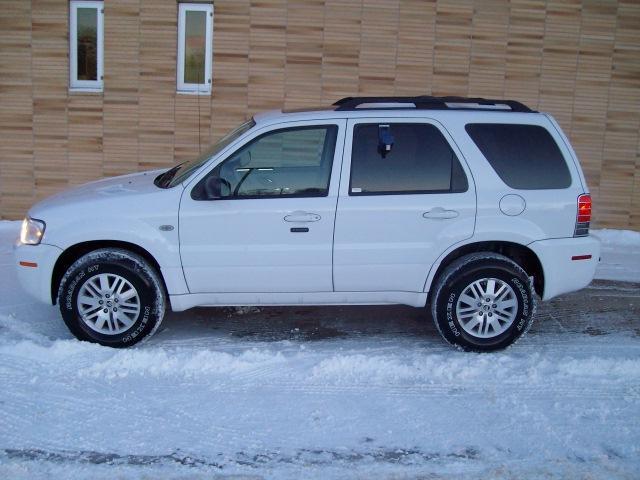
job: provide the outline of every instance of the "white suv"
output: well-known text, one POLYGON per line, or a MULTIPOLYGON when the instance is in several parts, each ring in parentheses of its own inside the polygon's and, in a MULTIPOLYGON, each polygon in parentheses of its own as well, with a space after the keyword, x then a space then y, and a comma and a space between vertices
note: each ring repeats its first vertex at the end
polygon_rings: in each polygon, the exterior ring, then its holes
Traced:
POLYGON ((599 242, 588 235, 592 201, 576 155, 554 118, 513 101, 424 96, 419 97, 343 98, 331 108, 261 113, 234 130, 197 158, 166 171, 145 172, 102 180, 68 190, 32 207, 15 248, 19 277, 25 289, 44 302, 58 304, 66 324, 77 338, 115 347, 131 346, 156 331, 168 306, 177 312, 196 306, 372 304, 404 304, 428 309, 445 340, 466 350, 488 351, 507 347, 531 326, 538 295, 544 300, 587 286, 593 278, 599 257, 599 242))

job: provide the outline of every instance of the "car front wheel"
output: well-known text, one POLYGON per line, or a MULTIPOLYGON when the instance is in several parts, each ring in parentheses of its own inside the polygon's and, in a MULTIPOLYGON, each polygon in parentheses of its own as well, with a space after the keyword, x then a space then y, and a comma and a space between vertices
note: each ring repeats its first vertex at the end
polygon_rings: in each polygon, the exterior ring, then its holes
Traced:
POLYGON ((444 270, 435 283, 431 305, 431 312, 440 333, 450 344, 468 351, 484 352, 502 349, 512 344, 528 330, 532 323, 536 307, 536 301, 529 277, 517 263, 502 255, 489 252, 480 252, 467 255, 456 260, 444 270))
POLYGON ((112 347, 127 347, 135 344, 153 334, 160 325, 164 315, 165 305, 164 289, 158 273, 141 256, 125 250, 114 248, 95 250, 83 256, 70 266, 61 281, 58 293, 58 303, 63 318, 69 329, 78 339, 93 342, 112 347))

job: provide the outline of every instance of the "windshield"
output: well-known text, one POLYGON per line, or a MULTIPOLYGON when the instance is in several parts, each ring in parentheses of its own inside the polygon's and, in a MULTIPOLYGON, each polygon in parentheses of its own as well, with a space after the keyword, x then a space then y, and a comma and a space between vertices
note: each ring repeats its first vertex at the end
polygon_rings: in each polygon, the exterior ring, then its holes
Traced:
POLYGON ((255 122, 252 119, 239 126, 223 137, 216 143, 205 150, 196 158, 177 165, 157 177, 155 181, 156 185, 162 188, 170 188, 182 182, 188 178, 213 156, 229 145, 246 132, 255 126, 255 122))

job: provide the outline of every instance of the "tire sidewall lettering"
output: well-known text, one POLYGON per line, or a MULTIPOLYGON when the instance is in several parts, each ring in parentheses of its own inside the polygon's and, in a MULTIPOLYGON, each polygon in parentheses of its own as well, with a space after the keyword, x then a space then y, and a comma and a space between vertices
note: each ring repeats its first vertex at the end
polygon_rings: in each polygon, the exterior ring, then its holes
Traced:
POLYGON ((452 292, 447 300, 447 304, 446 308, 447 314, 447 324, 451 332, 454 336, 459 337, 461 332, 457 328, 454 319, 454 306, 456 302, 457 296, 455 292, 452 292))
POLYGON ((125 343, 129 343, 138 337, 145 329, 149 320, 151 311, 151 307, 148 305, 143 306, 143 315, 141 320, 138 320, 139 324, 135 330, 131 332, 126 332, 126 335, 121 339, 125 343))
POLYGON ((527 291, 522 283, 518 278, 515 277, 511 279, 511 283, 515 286, 520 294, 520 299, 521 303, 520 307, 522 313, 520 318, 516 325, 516 329, 521 332, 527 323, 527 319, 529 315, 529 295, 527 291))

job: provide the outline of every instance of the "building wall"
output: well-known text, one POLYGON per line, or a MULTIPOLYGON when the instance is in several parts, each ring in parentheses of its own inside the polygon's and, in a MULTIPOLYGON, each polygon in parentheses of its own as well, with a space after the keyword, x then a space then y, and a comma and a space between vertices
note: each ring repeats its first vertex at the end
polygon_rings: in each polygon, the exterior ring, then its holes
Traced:
POLYGON ((64 0, 2 0, 0 8, 0 217, 21 218, 33 202, 72 185, 101 177, 166 166, 189 157, 253 113, 262 109, 328 104, 343 96, 423 94, 477 96, 518 99, 534 108, 553 113, 571 139, 583 165, 595 202, 595 224, 640 230, 640 6, 639 0, 441 0, 216 0, 214 5, 213 94, 209 97, 176 94, 177 1, 173 0, 105 0, 104 93, 68 93, 68 2, 64 0))

